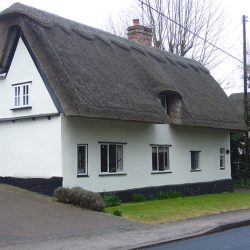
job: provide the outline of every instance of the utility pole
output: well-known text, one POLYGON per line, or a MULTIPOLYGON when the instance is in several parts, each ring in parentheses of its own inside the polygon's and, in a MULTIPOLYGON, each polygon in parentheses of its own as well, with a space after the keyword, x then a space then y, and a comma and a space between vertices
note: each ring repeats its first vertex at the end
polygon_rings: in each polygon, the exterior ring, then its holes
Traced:
POLYGON ((246 159, 246 163, 247 169, 249 168, 248 164, 249 158, 249 138, 248 131, 249 124, 248 117, 248 104, 247 79, 247 58, 246 39, 246 26, 247 18, 244 14, 242 18, 243 24, 243 70, 244 88, 244 99, 245 117, 245 121, 247 126, 247 130, 245 133, 245 147, 246 159))

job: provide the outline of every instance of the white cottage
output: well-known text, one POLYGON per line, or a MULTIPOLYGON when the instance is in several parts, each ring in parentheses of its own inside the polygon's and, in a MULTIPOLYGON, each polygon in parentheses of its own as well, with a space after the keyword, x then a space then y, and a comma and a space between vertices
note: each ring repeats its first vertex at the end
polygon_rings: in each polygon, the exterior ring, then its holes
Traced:
MULTIPOLYGON (((0 13, 0 177, 1 182, 14 184, 44 193, 51 194, 54 188, 60 185, 67 187, 79 186, 97 192, 107 192, 114 191, 125 199, 132 193, 143 193, 147 195, 160 191, 179 191, 186 194, 195 194, 228 191, 233 191, 230 161, 230 129, 246 129, 241 117, 237 116, 229 100, 218 84, 204 67, 195 61, 181 57, 116 36, 40 10, 17 3, 0 13)), ((128 29, 130 38, 139 37, 139 42, 143 42, 143 35, 148 35, 149 29, 136 23, 128 29)))

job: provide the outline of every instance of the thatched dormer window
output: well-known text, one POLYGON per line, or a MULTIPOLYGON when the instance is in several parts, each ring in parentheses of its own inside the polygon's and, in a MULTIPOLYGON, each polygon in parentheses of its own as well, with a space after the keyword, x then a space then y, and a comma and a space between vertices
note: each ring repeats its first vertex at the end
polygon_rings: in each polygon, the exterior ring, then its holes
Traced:
POLYGON ((168 108, 168 98, 166 94, 160 94, 160 97, 161 103, 163 107, 167 112, 169 115, 168 108))
POLYGON ((161 103, 163 108, 167 111, 167 113, 170 117, 171 120, 178 119, 180 116, 181 108, 182 104, 182 100, 181 96, 178 92, 174 91, 166 90, 167 91, 162 91, 159 95, 159 99, 161 103))

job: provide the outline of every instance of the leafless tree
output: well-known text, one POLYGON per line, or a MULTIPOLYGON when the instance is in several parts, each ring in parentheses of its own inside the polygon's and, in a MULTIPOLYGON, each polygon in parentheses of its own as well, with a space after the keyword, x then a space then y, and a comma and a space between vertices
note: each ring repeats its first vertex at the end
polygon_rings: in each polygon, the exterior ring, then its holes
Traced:
MULTIPOLYGON (((210 44, 214 44, 220 47, 221 36, 224 25, 223 16, 223 12, 219 6, 212 0, 144 0, 142 6, 141 17, 144 21, 144 25, 148 25, 152 28, 153 46, 165 50, 169 51, 178 55, 188 57, 196 60, 205 66, 211 69, 217 66, 221 59, 218 55, 221 52, 210 44), (201 36, 204 39, 200 39, 201 36)), ((133 8, 138 10, 138 6, 133 8)), ((124 20, 121 17, 120 20, 124 20)))

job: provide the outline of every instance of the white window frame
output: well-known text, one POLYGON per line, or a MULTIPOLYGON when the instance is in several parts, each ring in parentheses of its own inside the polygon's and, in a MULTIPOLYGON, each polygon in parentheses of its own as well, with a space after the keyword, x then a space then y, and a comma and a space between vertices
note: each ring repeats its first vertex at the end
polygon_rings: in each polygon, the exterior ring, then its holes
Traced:
POLYGON ((219 158, 220 162, 220 168, 221 170, 225 169, 225 148, 220 148, 220 160, 219 158))
POLYGON ((151 145, 152 149, 152 173, 163 172, 170 172, 170 164, 169 157, 170 155, 169 150, 170 146, 168 145, 151 145), (163 150, 163 169, 161 170, 160 171, 159 160, 159 148, 162 148, 163 150), (153 156, 153 149, 156 148, 157 162, 156 170, 154 169, 153 156), (167 153, 167 158, 166 160, 165 153, 167 153))
POLYGON ((192 150, 191 152, 190 150, 191 156, 191 171, 198 171, 202 170, 200 168, 200 155, 201 151, 192 150), (194 163, 193 160, 192 155, 194 154, 195 159, 196 158, 194 163))
POLYGON ((12 84, 12 86, 14 90, 14 109, 29 107, 31 107, 31 82, 24 82, 22 83, 12 84))
POLYGON ((109 174, 124 173, 124 164, 123 166, 124 160, 124 147, 123 147, 125 143, 100 143, 100 160, 101 174, 109 174), (115 163, 116 161, 115 171, 111 171, 110 164, 109 154, 110 150, 110 146, 115 146, 115 152, 116 156, 115 163), (106 167, 107 171, 102 171, 102 146, 107 146, 107 153, 106 157, 107 161, 107 165, 106 167), (118 159, 118 152, 117 148, 120 147, 121 149, 121 159, 118 159))
POLYGON ((78 177, 83 176, 87 176, 88 174, 88 145, 86 144, 77 144, 77 175, 78 177), (80 163, 79 150, 80 147, 84 147, 85 149, 85 156, 84 154, 85 161, 84 159, 85 165, 85 172, 81 172, 79 166, 80 163))

